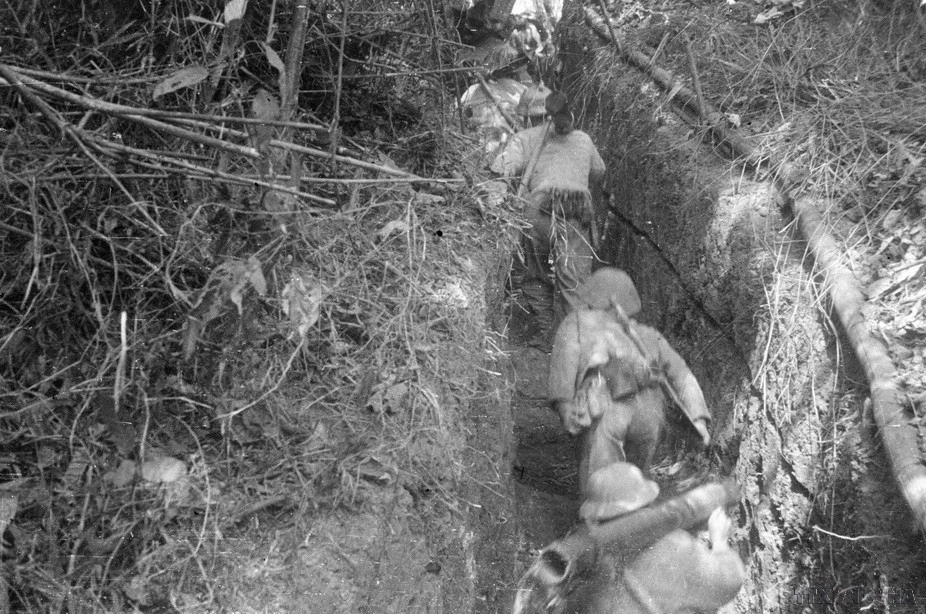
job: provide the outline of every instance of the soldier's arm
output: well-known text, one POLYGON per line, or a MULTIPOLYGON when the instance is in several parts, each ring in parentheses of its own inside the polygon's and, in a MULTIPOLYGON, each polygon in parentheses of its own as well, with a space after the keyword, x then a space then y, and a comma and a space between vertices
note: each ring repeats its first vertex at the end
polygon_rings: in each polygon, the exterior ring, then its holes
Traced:
POLYGON ((668 383, 676 393, 682 406, 681 408, 701 436, 704 445, 709 445, 710 437, 708 427, 711 416, 702 389, 694 375, 690 370, 682 357, 673 349, 662 335, 653 329, 648 329, 657 337, 658 359, 668 383))
POLYGON ((687 583, 692 589, 689 597, 691 605, 695 605, 699 611, 715 611, 733 599, 742 586, 745 578, 745 568, 737 553, 727 546, 721 548, 713 544, 709 547, 699 540, 695 540, 689 560, 693 566, 685 572, 687 583))
POLYGON ((579 424, 573 424, 577 408, 575 405, 576 383, 580 369, 581 349, 578 336, 578 316, 576 312, 572 312, 563 319, 556 331, 551 356, 548 380, 548 399, 559 414, 565 427, 572 433, 578 432, 579 424))
POLYGON ((490 166, 490 170, 497 175, 509 179, 513 179, 522 173, 526 164, 525 147, 524 139, 519 132, 513 136, 508 142, 502 152, 498 155, 490 166))
POLYGON ((603 189, 604 180, 606 172, 606 166, 600 154, 594 144, 590 142, 591 154, 591 159, 589 175, 589 185, 591 189, 603 189))

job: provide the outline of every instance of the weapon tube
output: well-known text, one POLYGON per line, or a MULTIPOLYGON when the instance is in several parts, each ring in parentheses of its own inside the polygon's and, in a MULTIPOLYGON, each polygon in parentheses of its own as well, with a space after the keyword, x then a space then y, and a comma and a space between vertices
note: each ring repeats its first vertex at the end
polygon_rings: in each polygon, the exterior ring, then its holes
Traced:
POLYGON ((740 498, 739 486, 732 479, 703 485, 683 494, 614 519, 600 523, 586 524, 578 527, 565 537, 552 543, 542 550, 526 575, 531 575, 536 583, 550 590, 579 579, 590 573, 602 553, 608 553, 626 559, 639 553, 672 531, 678 529, 689 529, 707 520, 714 508, 731 504, 740 498))

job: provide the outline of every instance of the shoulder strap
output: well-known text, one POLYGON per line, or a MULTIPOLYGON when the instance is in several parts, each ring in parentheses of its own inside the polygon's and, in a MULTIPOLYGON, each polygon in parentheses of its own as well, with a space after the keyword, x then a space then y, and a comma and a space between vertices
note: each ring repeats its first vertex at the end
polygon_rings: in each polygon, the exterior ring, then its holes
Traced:
POLYGON ((675 390, 667 380, 665 374, 656 361, 647 350, 645 345, 634 328, 628 316, 620 305, 612 303, 612 313, 623 331, 643 357, 649 368, 654 382, 658 383, 673 404, 679 407, 687 416, 688 412, 686 407, 675 390))
POLYGON ((548 121, 545 123, 543 135, 540 145, 532 155, 530 160, 522 176, 517 192, 517 196, 523 197, 534 171, 541 152, 546 144, 548 139, 550 127, 550 122, 548 121))

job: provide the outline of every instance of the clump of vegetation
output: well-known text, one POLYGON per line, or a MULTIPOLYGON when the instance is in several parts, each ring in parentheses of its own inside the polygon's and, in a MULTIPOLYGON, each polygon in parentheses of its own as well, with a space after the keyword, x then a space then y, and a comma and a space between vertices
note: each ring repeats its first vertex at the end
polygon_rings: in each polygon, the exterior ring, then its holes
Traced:
POLYGON ((415 496, 436 498, 452 508, 463 434, 448 428, 471 389, 485 339, 464 338, 480 326, 463 326, 485 279, 479 263, 468 258, 474 237, 501 242, 505 230, 490 230, 462 188, 471 180, 464 159, 472 144, 452 131, 454 73, 446 64, 455 51, 439 3, 415 13, 396 1, 298 4, 282 0, 229 1, 222 12, 209 2, 131 3, 86 0, 73 3, 8 2, 3 9, 0 140, 4 208, 0 212, 0 532, 11 605, 19 611, 200 609, 213 604, 212 577, 221 536, 261 511, 295 509, 305 512, 359 504, 358 479, 399 484, 415 496), (455 361, 459 382, 436 377, 439 361, 455 361))

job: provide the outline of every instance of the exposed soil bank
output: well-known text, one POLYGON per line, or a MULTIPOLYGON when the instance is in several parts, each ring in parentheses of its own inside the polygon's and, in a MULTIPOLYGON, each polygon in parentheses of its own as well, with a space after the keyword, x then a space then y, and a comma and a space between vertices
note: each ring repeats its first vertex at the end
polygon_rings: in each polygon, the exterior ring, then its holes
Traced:
MULTIPOLYGON (((404 453, 413 455, 435 478, 425 483, 387 463, 392 450, 383 449, 376 458, 344 459, 345 472, 352 480, 349 500, 326 515, 294 512, 256 519, 223 536, 223 555, 215 571, 221 589, 215 598, 224 612, 426 613, 431 612, 503 612, 517 579, 515 561, 518 537, 511 467, 513 460, 513 428, 510 411, 511 369, 503 344, 505 287, 513 247, 508 234, 489 223, 472 224, 465 236, 466 243, 479 246, 460 258, 434 257, 425 264, 440 268, 451 294, 432 306, 427 325, 438 330, 440 342, 415 346, 421 387, 431 393, 417 405, 400 400, 424 415, 422 427, 401 444, 404 453)), ((358 411, 366 420, 385 423, 394 417, 358 411)), ((444 227, 448 236, 455 229, 444 227)))
POLYGON ((791 221, 778 207, 771 186, 716 156, 697 134, 665 111, 665 95, 621 64, 611 49, 592 38, 577 15, 567 30, 562 52, 567 77, 565 87, 582 111, 578 124, 591 134, 608 163, 616 213, 609 221, 610 235, 603 259, 627 269, 638 285, 644 304, 643 320, 663 331, 681 352, 701 382, 715 416, 711 471, 735 476, 745 490, 735 537, 751 575, 733 608, 737 611, 870 611, 921 612, 926 591, 921 543, 891 482, 870 421, 863 410, 864 384, 817 291, 802 241, 792 232, 791 221))

